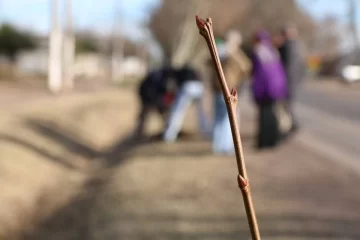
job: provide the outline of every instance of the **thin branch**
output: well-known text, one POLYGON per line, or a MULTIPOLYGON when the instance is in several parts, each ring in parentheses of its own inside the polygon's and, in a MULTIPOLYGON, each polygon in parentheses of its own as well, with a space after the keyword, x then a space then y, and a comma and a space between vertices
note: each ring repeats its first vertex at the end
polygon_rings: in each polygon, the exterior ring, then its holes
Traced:
POLYGON ((218 77, 226 104, 228 112, 232 133, 233 138, 237 164, 239 174, 238 177, 238 183, 241 190, 246 211, 250 230, 251 234, 253 240, 261 240, 260 235, 250 190, 249 180, 248 179, 244 160, 243 151, 237 120, 236 112, 238 101, 236 88, 232 88, 231 92, 230 92, 225 78, 216 47, 215 42, 212 26, 212 22, 210 18, 207 18, 206 21, 196 16, 196 22, 199 29, 199 33, 204 37, 207 43, 218 77))

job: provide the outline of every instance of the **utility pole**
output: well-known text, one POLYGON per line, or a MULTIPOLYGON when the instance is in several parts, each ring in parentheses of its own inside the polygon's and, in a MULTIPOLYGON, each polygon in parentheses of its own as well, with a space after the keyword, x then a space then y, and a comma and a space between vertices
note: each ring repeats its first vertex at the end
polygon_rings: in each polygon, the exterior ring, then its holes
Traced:
POLYGON ((358 27, 357 20, 357 4, 355 0, 349 0, 349 21, 350 29, 353 40, 354 47, 357 51, 358 50, 360 49, 360 44, 359 33, 357 27, 358 27))
POLYGON ((64 83, 64 87, 67 91, 73 89, 74 85, 74 73, 73 68, 74 70, 75 52, 75 39, 73 25, 72 0, 65 0, 65 9, 66 13, 65 32, 63 42, 63 50, 64 57, 63 55, 64 67, 63 75, 64 83))
POLYGON ((61 29, 59 24, 58 7, 58 0, 51 0, 51 26, 49 40, 49 53, 48 76, 48 87, 50 91, 54 93, 58 93, 61 89, 62 85, 62 71, 61 50, 62 34, 61 29))
POLYGON ((119 0, 118 1, 114 1, 114 13, 113 28, 112 33, 113 31, 111 42, 111 79, 112 83, 119 81, 121 81, 120 82, 124 80, 124 76, 122 66, 124 58, 124 40, 119 32, 120 28, 120 12, 117 4, 119 4, 119 0))

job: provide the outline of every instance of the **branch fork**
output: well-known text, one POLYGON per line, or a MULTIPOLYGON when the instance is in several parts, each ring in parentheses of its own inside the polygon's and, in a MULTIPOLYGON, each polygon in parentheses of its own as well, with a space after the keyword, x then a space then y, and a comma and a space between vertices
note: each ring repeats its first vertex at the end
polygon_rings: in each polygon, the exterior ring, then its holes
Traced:
POLYGON ((204 20, 196 16, 196 23, 200 33, 205 39, 209 49, 218 77, 225 100, 231 127, 232 135, 234 143, 234 147, 236 156, 236 160, 239 174, 237 178, 239 187, 242 193, 244 205, 246 210, 249 227, 251 234, 253 240, 261 240, 260 235, 250 190, 249 180, 248 179, 245 165, 242 145, 237 120, 237 116, 236 112, 238 101, 238 95, 235 87, 230 91, 227 84, 216 47, 215 42, 212 26, 211 17, 204 20))

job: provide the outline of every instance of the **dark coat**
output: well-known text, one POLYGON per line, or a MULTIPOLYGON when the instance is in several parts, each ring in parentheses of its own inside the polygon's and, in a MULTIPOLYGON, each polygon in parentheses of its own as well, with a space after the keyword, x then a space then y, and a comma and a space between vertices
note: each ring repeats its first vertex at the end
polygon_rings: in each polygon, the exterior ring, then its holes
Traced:
POLYGON ((281 60, 285 69, 287 79, 288 95, 288 100, 294 97, 295 92, 298 85, 305 76, 305 64, 304 60, 301 55, 299 42, 295 40, 287 40, 279 49, 281 60))
POLYGON ((142 105, 146 105, 152 107, 156 109, 161 113, 162 113, 168 110, 171 104, 164 100, 169 92, 169 90, 171 83, 175 78, 175 72, 172 68, 168 67, 157 69, 147 74, 147 75, 141 82, 139 87, 138 92, 142 105))
POLYGON ((184 83, 188 82, 189 81, 201 81, 200 76, 200 74, 192 67, 188 65, 185 65, 185 66, 178 70, 176 75, 177 83, 177 87, 179 88, 184 85, 184 83))

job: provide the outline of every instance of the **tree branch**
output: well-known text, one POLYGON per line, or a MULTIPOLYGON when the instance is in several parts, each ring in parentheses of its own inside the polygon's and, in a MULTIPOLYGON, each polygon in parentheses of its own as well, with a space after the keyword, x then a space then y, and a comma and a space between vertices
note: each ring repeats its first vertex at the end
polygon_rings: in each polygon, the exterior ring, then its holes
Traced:
POLYGON ((212 26, 212 21, 208 17, 206 21, 196 16, 196 22, 199 29, 199 33, 204 37, 206 41, 213 61, 215 65, 215 67, 227 107, 229 117, 236 156, 238 171, 238 183, 241 190, 246 211, 250 230, 253 240, 260 240, 260 235, 259 231, 253 203, 251 195, 249 181, 247 175, 244 159, 242 145, 237 120, 236 112, 238 101, 236 88, 232 88, 230 93, 222 68, 216 47, 215 42, 212 26))

